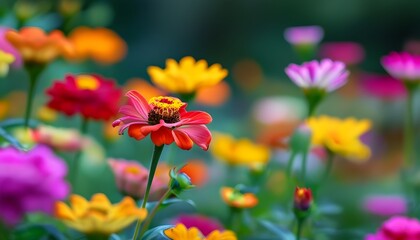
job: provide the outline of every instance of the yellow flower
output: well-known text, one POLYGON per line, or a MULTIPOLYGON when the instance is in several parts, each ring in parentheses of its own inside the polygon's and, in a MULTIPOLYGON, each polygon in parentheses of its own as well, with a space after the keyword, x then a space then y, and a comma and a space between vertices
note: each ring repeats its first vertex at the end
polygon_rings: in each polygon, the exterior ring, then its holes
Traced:
POLYGON ((55 121, 56 120, 58 116, 57 111, 46 106, 43 106, 39 108, 37 112, 37 118, 42 121, 50 123, 55 121))
POLYGON ((243 138, 239 139, 235 139, 229 135, 217 133, 213 138, 213 142, 211 148, 213 154, 222 161, 228 164, 233 165, 244 165, 253 168, 257 168, 263 166, 267 164, 270 158, 270 149, 263 145, 255 143, 248 139, 243 138))
POLYGON ((147 70, 153 83, 159 87, 169 92, 175 93, 188 94, 195 93, 198 89, 215 85, 221 81, 227 76, 228 72, 227 70, 222 68, 221 64, 214 64, 208 67, 208 63, 204 60, 196 61, 191 55, 180 59, 179 65, 174 59, 168 59, 166 62, 166 68, 164 69, 154 66, 150 66, 147 70))
POLYGON ((369 147, 360 141, 360 136, 370 129, 371 125, 370 121, 365 119, 359 120, 352 118, 340 119, 327 116, 321 116, 319 117, 308 118, 307 123, 312 131, 312 144, 324 147, 330 151, 341 156, 356 160, 365 160, 369 158, 371 153, 369 147))
POLYGON ((6 76, 9 70, 9 65, 15 61, 15 57, 11 54, 4 52, 0 50, 0 77, 6 76))
POLYGON ((55 216, 63 221, 68 226, 86 234, 105 235, 109 235, 113 233, 118 232, 132 223, 137 219, 144 220, 147 214, 147 210, 143 209, 137 208, 134 200, 129 197, 125 197, 120 203, 112 205, 108 199, 104 194, 99 193, 92 196, 90 203, 84 198, 78 195, 72 195, 70 198, 71 208, 63 202, 56 203, 55 212, 55 216))
POLYGON ((8 105, 10 105, 8 101, 4 100, 0 100, 0 120, 5 118, 8 112, 10 106, 8 105))
POLYGON ((212 231, 207 237, 204 237, 202 233, 196 228, 195 227, 187 228, 183 224, 179 224, 174 227, 165 230, 164 233, 169 239, 174 240, 237 240, 237 238, 234 232, 227 230, 221 232, 217 230, 212 231))

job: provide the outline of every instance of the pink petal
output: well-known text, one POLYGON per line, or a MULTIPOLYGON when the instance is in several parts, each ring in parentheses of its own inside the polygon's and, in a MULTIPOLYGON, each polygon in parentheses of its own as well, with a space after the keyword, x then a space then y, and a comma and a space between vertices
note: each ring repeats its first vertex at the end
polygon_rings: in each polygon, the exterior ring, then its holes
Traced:
POLYGON ((133 90, 126 93, 126 96, 129 97, 131 105, 133 105, 142 118, 143 119, 148 119, 148 114, 151 110, 151 108, 148 103, 146 99, 140 94, 136 91, 133 90))
POLYGON ((206 151, 208 148, 212 137, 210 132, 206 126, 204 125, 186 125, 188 126, 183 126, 175 129, 172 131, 180 131, 188 135, 191 140, 201 148, 206 151))

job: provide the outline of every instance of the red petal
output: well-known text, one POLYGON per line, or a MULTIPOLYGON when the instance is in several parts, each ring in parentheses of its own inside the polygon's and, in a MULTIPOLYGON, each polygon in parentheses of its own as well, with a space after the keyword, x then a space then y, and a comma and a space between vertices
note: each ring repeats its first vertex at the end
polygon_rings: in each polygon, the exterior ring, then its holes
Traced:
POLYGON ((173 136, 172 135, 171 130, 165 127, 161 127, 159 130, 152 132, 151 133, 151 138, 153 142, 156 146, 160 146, 164 144, 168 145, 172 143, 174 140, 173 136))
POLYGON ((172 131, 179 131, 184 133, 187 134, 190 139, 204 150, 207 151, 212 137, 210 132, 206 126, 204 125, 188 125, 190 126, 185 126, 177 128, 172 131))
POLYGON ((134 124, 130 126, 129 125, 128 131, 128 135, 131 137, 137 139, 135 140, 140 140, 144 138, 149 134, 143 134, 141 130, 144 126, 146 126, 148 125, 134 124))
POLYGON ((211 122, 212 122, 212 118, 208 113, 200 111, 190 111, 192 112, 187 112, 181 113, 181 120, 182 124, 207 124, 211 122))
POLYGON ((193 144, 193 142, 189 136, 185 133, 181 131, 172 130, 172 134, 176 143, 178 147, 184 150, 189 150, 192 148, 193 144))

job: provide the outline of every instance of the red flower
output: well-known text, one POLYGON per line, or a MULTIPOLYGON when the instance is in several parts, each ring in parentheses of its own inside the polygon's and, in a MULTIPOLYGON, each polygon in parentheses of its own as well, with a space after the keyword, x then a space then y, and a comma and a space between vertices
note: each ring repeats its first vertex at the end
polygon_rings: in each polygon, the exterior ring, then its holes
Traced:
POLYGON ((112 80, 106 79, 101 76, 91 74, 93 75, 66 75, 64 82, 56 81, 51 88, 47 89, 46 93, 51 97, 48 103, 48 107, 64 113, 69 116, 79 113, 85 118, 100 120, 107 120, 118 113, 118 103, 121 96, 121 90, 117 88, 115 82, 112 80))
POLYGON ((313 201, 313 198, 311 189, 307 188, 304 188, 296 187, 294 195, 294 208, 299 210, 302 211, 306 211, 310 208, 313 201))
POLYGON ((128 133, 130 137, 140 140, 151 134, 151 138, 154 144, 158 146, 165 144, 169 145, 175 141, 178 147, 185 150, 191 149, 194 143, 204 150, 208 149, 211 139, 211 133, 205 125, 211 122, 212 118, 208 113, 200 111, 195 111, 187 112, 185 109, 187 105, 177 98, 160 96, 151 98, 148 103, 142 95, 135 91, 129 91, 126 95, 129 99, 128 103, 121 107, 120 111, 124 116, 113 122, 114 127, 121 125, 119 132, 121 135, 128 127, 128 133))

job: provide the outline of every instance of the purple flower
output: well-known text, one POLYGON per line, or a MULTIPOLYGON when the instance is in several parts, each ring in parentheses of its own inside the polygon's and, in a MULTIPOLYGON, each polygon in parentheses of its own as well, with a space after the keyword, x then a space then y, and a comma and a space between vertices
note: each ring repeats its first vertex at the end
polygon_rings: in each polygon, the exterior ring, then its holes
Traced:
POLYGON ((420 81, 420 55, 414 55, 404 52, 401 53, 393 52, 388 55, 383 57, 381 60, 383 66, 388 73, 395 78, 405 81, 420 81))
POLYGON ((37 146, 28 152, 22 152, 9 146, 0 150, 0 220, 9 225, 14 225, 18 223, 26 213, 33 212, 43 212, 49 214, 53 213, 54 203, 57 201, 65 198, 69 192, 69 185, 65 182, 64 178, 67 172, 67 168, 65 164, 61 159, 54 155, 50 149, 44 146, 37 146))
POLYGON ((14 48, 13 45, 8 42, 5 36, 7 31, 11 30, 10 29, 6 27, 1 27, 0 25, 0 50, 13 55, 15 57, 15 61, 10 65, 15 68, 20 68, 22 65, 23 61, 19 51, 14 48))
POLYGON ((407 210, 407 204, 405 198, 397 195, 389 196, 376 195, 372 195, 365 198, 363 202, 363 209, 368 212, 375 215, 384 216, 389 216, 405 214, 407 210))
POLYGON ((331 42, 329 43, 325 43, 321 45, 320 52, 320 56, 324 58, 329 58, 336 61, 341 61, 348 65, 354 65, 360 63, 364 59, 365 53, 363 47, 359 44, 355 42, 331 42))
POLYGON ((175 224, 179 224, 180 223, 184 225, 188 228, 195 227, 200 230, 201 233, 206 236, 215 230, 223 231, 224 229, 222 225, 218 220, 201 215, 195 214, 197 215, 181 215, 176 219, 174 220, 175 224))
POLYGON ((370 234, 365 237, 365 240, 416 240, 420 239, 420 222, 416 219, 410 218, 403 216, 397 216, 391 218, 385 222, 383 224, 379 230, 374 234, 370 234))
POLYGON ((342 86, 346 83, 349 72, 347 71, 343 62, 335 61, 330 60, 332 59, 324 59, 319 62, 315 60, 308 62, 303 63, 302 65, 290 64, 285 70, 286 73, 293 82, 300 87, 306 89, 317 89, 324 90, 330 92, 335 90, 342 86))
POLYGON ((291 27, 286 29, 284 33, 284 37, 290 44, 295 45, 314 45, 319 43, 322 39, 324 34, 323 29, 319 26, 300 26, 298 27, 291 27))

